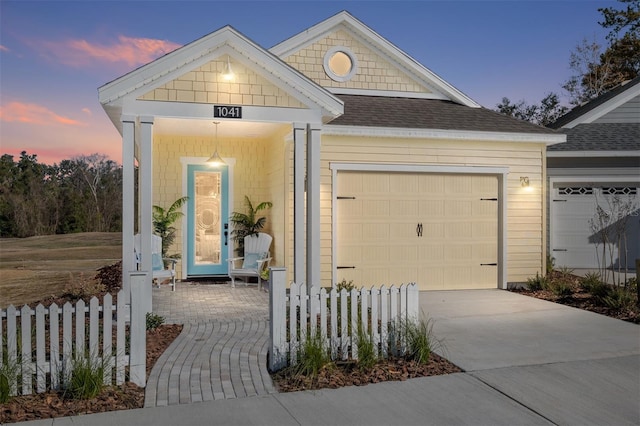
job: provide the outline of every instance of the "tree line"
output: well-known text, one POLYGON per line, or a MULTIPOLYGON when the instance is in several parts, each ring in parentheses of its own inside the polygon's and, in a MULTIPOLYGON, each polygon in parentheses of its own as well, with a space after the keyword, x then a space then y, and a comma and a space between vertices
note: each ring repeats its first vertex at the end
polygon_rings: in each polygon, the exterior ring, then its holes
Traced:
MULTIPOLYGON (((638 76, 640 72, 640 0, 619 0, 620 8, 609 7, 598 9, 603 18, 598 24, 609 31, 606 37, 608 44, 605 48, 596 42, 583 39, 570 54, 569 65, 572 75, 561 86, 567 94, 570 107, 579 106, 638 76)), ((547 126, 569 111, 569 108, 561 103, 559 94, 551 91, 537 104, 530 104, 523 100, 514 103, 506 97, 495 107, 498 112, 540 125, 547 126)))
POLYGON ((117 232, 122 230, 122 167, 102 154, 79 156, 51 165, 38 163, 37 156, 23 151, 17 161, 10 154, 5 154, 0 157, 0 237, 23 237, 81 232, 117 232))

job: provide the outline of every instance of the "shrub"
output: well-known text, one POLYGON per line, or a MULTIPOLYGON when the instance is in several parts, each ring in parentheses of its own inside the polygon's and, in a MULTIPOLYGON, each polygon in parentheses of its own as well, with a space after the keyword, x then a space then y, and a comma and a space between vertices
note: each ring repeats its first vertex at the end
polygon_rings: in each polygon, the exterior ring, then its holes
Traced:
POLYGON ((607 296, 612 288, 611 286, 603 282, 599 273, 587 273, 581 281, 581 287, 587 292, 597 299, 601 299, 607 296))
POLYGON ((531 291, 547 290, 549 287, 549 282, 548 278, 544 276, 540 276, 538 272, 536 272, 536 278, 531 277, 527 279, 527 288, 531 291))
POLYGON ((352 280, 351 280, 347 282, 344 278, 342 281, 336 284, 336 290, 339 294, 343 289, 347 291, 347 293, 356 288, 352 280))
POLYGON ((122 262, 120 261, 114 264, 105 266, 98 269, 98 271, 95 277, 98 282, 109 292, 114 292, 120 290, 122 287, 122 262))
POLYGON ((635 305, 636 301, 636 296, 634 293, 623 287, 612 286, 609 291, 606 295, 599 298, 602 304, 607 307, 613 310, 619 311, 623 311, 628 309, 632 309, 635 305))
POLYGON ((72 360, 72 370, 67 384, 65 390, 73 399, 90 399, 95 397, 100 394, 104 387, 104 378, 105 366, 103 362, 96 357, 89 356, 85 357, 77 357, 72 360))
POLYGON ((165 318, 157 314, 152 313, 147 311, 146 316, 146 330, 149 331, 153 331, 155 330, 161 325, 165 322, 165 318))
POLYGON ((548 284, 548 289, 555 295, 559 297, 565 297, 573 294, 573 286, 566 281, 559 279, 553 281, 548 284))

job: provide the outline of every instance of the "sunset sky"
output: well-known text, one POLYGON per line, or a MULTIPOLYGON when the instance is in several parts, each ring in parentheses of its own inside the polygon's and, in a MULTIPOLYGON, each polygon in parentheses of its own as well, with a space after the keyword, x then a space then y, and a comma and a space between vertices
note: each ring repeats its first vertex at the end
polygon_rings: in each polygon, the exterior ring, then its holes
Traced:
POLYGON ((618 1, 599 0, 547 1, 542 0, 464 1, 259 1, 19 1, 0 0, 0 154, 11 154, 16 161, 23 150, 37 155, 40 163, 51 164, 80 155, 105 154, 114 161, 121 162, 121 139, 99 104, 97 91, 99 87, 179 47, 229 24, 261 46, 268 48, 343 10, 347 10, 358 19, 448 82, 484 106, 493 109, 503 97, 537 104, 550 90, 564 95, 561 86, 571 74, 568 64, 571 51, 585 38, 604 44, 607 31, 598 25, 601 15, 596 9, 609 6, 620 8, 618 1))

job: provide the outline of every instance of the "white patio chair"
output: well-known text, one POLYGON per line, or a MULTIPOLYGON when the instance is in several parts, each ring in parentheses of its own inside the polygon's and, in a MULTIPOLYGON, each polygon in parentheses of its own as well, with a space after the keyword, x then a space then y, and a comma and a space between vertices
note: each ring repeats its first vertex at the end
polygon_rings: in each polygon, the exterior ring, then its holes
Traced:
MULTIPOLYGON (((175 267, 178 259, 166 258, 162 258, 162 239, 159 235, 152 234, 152 278, 159 284, 168 279, 170 280, 172 291, 175 291, 176 282, 175 273, 175 267), (170 267, 165 269, 165 262, 169 263, 170 267)), ((141 237, 139 233, 134 236, 134 247, 135 259, 138 269, 140 269, 142 252, 141 251, 141 237)))
POLYGON ((258 282, 258 289, 260 290, 262 286, 262 282, 261 273, 270 265, 271 258, 269 251, 272 240, 272 236, 265 233, 259 233, 244 237, 244 256, 227 259, 229 263, 229 267, 228 274, 232 281, 232 287, 235 287, 235 279, 243 277, 246 286, 248 283, 248 278, 256 277, 258 282))

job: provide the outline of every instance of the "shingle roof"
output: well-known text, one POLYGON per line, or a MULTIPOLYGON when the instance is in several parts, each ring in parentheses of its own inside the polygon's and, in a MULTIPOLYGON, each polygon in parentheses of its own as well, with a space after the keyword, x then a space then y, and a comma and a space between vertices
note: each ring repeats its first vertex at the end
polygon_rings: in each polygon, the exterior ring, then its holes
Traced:
POLYGON ((475 131, 527 133, 542 134, 558 134, 557 131, 523 121, 483 108, 472 108, 449 101, 443 100, 388 97, 338 94, 337 97, 344 101, 344 114, 328 123, 332 125, 426 129, 475 131))
POLYGON ((631 80, 588 102, 573 109, 548 126, 549 128, 558 129, 592 110, 631 88, 640 83, 640 75, 631 80))
POLYGON ((567 142, 550 146, 546 149, 549 151, 623 151, 640 150, 640 123, 590 123, 588 124, 581 124, 569 129, 559 129, 560 132, 567 134, 567 142))

